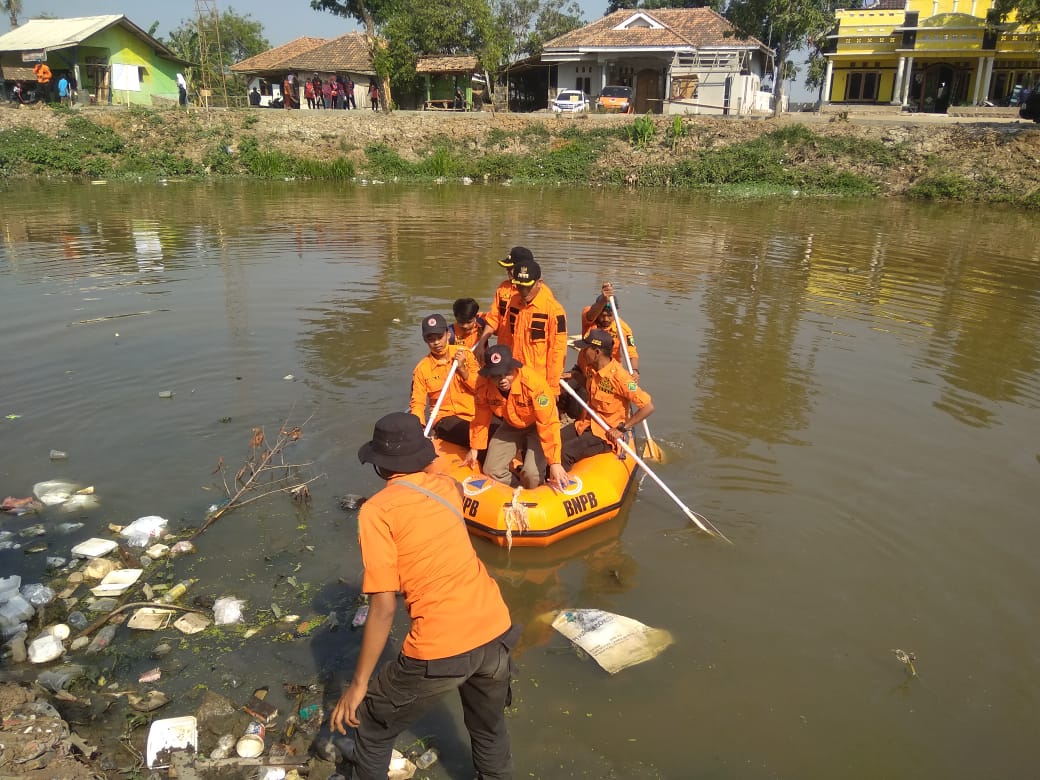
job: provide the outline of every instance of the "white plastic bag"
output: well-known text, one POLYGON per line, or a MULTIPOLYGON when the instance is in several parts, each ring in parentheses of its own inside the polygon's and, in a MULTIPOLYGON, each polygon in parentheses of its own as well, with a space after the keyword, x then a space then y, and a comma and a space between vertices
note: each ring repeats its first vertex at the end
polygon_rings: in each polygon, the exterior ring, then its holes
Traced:
POLYGON ((120 534, 128 539, 128 545, 135 547, 144 547, 149 545, 163 534, 168 521, 164 518, 157 516, 146 516, 137 519, 122 529, 120 534))
POLYGON ((244 600, 231 597, 223 597, 216 600, 213 607, 214 621, 216 625, 223 625, 243 622, 242 610, 244 605, 244 600))

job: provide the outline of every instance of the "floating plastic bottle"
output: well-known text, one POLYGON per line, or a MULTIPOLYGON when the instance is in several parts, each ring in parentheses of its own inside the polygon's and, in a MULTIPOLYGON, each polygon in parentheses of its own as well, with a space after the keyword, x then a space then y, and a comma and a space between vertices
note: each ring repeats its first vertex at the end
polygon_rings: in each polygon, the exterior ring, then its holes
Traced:
POLYGON ((112 625, 106 625, 100 630, 90 643, 86 650, 88 654, 96 653, 108 647, 115 635, 116 631, 116 626, 112 625))
POLYGON ((367 620, 369 609, 369 599, 367 594, 361 597, 361 602, 354 614, 351 623, 352 628, 358 628, 364 625, 367 620))
POLYGON ((427 769, 437 762, 439 755, 436 748, 429 748, 415 759, 415 764, 417 768, 423 770, 427 769))
POLYGON ((189 588, 197 581, 190 578, 180 582, 171 588, 158 599, 158 603, 169 604, 174 602, 186 593, 189 588))

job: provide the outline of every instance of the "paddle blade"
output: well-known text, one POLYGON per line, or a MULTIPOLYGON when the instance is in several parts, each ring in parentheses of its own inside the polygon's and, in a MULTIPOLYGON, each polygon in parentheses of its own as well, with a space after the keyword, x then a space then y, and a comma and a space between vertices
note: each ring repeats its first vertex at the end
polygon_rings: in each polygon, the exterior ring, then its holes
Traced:
POLYGON ((664 453, 656 442, 652 438, 648 438, 644 445, 642 455, 645 460, 661 463, 665 463, 664 453))

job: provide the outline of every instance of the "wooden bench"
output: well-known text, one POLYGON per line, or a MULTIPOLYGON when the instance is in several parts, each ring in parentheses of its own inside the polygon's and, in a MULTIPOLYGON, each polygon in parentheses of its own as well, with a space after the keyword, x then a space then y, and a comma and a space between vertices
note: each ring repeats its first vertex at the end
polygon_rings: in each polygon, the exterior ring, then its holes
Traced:
POLYGON ((464 111, 469 111, 469 106, 468 102, 463 109, 454 108, 455 104, 454 99, 433 99, 424 102, 424 110, 464 111))

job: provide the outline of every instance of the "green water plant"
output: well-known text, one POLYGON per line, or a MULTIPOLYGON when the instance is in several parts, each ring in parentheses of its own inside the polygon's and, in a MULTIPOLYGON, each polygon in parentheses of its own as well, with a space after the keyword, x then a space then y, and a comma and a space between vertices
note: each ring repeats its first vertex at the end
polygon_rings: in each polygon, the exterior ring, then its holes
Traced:
POLYGON ((638 117, 626 129, 626 134, 629 141, 638 149, 646 149, 653 139, 656 133, 656 128, 652 115, 646 114, 638 117))
POLYGON ((688 135, 688 129, 684 123, 681 115, 673 115, 671 123, 667 129, 666 134, 671 143, 671 148, 674 153, 677 149, 680 141, 688 135))

